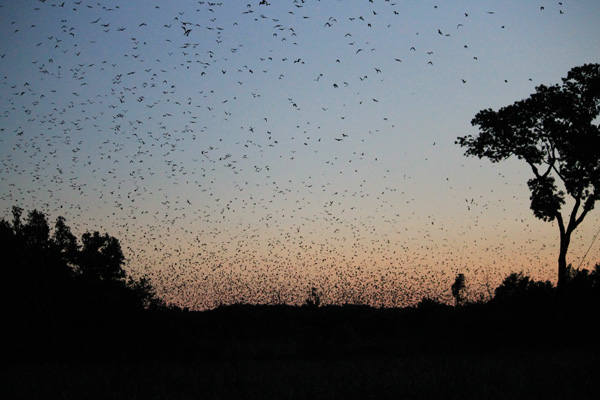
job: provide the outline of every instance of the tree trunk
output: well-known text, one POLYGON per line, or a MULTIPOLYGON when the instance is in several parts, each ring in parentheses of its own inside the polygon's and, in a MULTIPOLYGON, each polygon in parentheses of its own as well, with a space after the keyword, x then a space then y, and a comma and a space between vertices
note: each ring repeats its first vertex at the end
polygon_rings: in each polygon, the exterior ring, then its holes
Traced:
POLYGON ((558 261, 558 279, 557 286, 559 294, 560 295, 564 294, 567 282, 567 267, 566 256, 567 252, 570 242, 570 234, 572 234, 568 231, 566 232, 561 232, 560 239, 560 249, 558 261))

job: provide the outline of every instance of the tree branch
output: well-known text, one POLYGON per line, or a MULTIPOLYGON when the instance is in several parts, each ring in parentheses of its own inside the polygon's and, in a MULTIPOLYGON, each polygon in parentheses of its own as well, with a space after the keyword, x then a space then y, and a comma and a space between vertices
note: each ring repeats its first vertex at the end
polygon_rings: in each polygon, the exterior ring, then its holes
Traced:
POLYGON ((554 163, 553 163, 551 164, 550 164, 548 168, 544 174, 541 176, 546 177, 550 174, 550 173, 552 170, 554 166, 554 163))
POLYGON ((581 204, 581 198, 579 197, 575 197, 575 203, 571 212, 567 229, 567 233, 570 234, 577 226, 577 220, 576 215, 581 204))
POLYGON ((578 210, 581 205, 581 197, 576 197, 575 200, 575 204, 571 213, 569 224, 567 228, 569 234, 575 230, 584 219, 588 212, 589 212, 590 208, 584 206, 581 215, 577 217, 578 210))
POLYGON ((576 224, 575 227, 576 227, 582 222, 586 215, 590 210, 592 208, 586 207, 585 204, 582 212, 580 216, 576 219, 575 224, 576 224))
POLYGON ((564 183, 565 179, 556 166, 553 163, 552 168, 560 179, 561 179, 564 183))
POLYGON ((538 179, 541 178, 541 177, 537 168, 533 162, 527 161, 531 168, 532 168, 533 172, 538 179))
POLYGON ((561 236, 563 236, 565 233, 565 229, 563 220, 562 216, 560 212, 556 212, 555 217, 558 223, 561 236))
POLYGON ((565 179, 559 170, 556 166, 557 157, 556 156, 556 151, 555 147, 551 141, 549 141, 549 145, 550 151, 548 162, 550 169, 553 169, 559 178, 564 182, 565 179))

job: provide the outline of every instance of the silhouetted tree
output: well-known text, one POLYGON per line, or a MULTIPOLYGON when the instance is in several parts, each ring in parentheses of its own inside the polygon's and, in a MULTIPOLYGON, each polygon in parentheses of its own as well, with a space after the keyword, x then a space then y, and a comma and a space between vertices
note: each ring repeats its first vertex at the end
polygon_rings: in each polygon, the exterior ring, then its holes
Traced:
POLYGON ((12 207, 12 223, 0 218, 0 239, 2 262, 0 273, 3 299, 24 312, 44 312, 49 307, 59 306, 69 308, 75 307, 71 303, 94 304, 100 308, 109 297, 120 307, 138 309, 164 307, 164 303, 156 296, 156 292, 147 278, 135 279, 127 277, 123 267, 125 260, 118 239, 98 232, 87 232, 83 234, 80 245, 62 216, 57 218, 52 235, 46 216, 38 210, 29 211, 24 223, 22 217, 23 210, 18 207, 12 207))
POLYGON ((456 277, 454 282, 451 287, 452 295, 455 299, 455 305, 458 306, 462 305, 464 298, 464 293, 466 289, 465 281, 465 277, 463 273, 459 273, 456 277))
POLYGON ((135 300, 135 303, 138 308, 151 309, 162 309, 166 307, 166 303, 156 295, 156 291, 147 277, 143 277, 137 280, 129 277, 127 284, 131 291, 135 300))
POLYGON ((32 248, 44 249, 49 246, 50 232, 50 228, 46 217, 43 213, 33 209, 28 215, 26 223, 23 227, 22 233, 25 236, 27 245, 32 248))
POLYGON ((66 220, 61 216, 59 216, 56 221, 54 231, 52 238, 53 243, 64 261, 67 263, 73 263, 77 256, 79 249, 76 237, 72 233, 70 229, 66 224, 66 220))
POLYGON ((21 217, 23 210, 22 208, 15 206, 13 206, 11 211, 13 216, 12 227, 12 229, 16 235, 21 233, 22 224, 21 226, 21 217))
POLYGON ((530 97, 498 110, 486 109, 479 112, 471 122, 479 128, 479 136, 468 135, 457 139, 459 145, 467 148, 465 155, 489 158, 493 162, 498 162, 513 156, 525 161, 532 169, 534 177, 527 182, 531 192, 531 208, 535 216, 545 221, 557 221, 560 232, 560 248, 558 260, 558 290, 563 293, 567 277, 567 267, 566 256, 572 233, 581 223, 600 197, 600 159, 597 154, 600 147, 600 126, 594 122, 600 113, 600 64, 588 64, 571 69, 560 85, 546 86, 540 85, 530 97), (561 211, 567 193, 574 201, 569 217, 564 218, 561 211), (562 182, 565 192, 556 186, 556 176, 562 182))
POLYGON ((125 278, 125 272, 122 267, 124 260, 124 256, 121 249, 119 241, 115 238, 107 234, 101 235, 96 231, 93 233, 87 232, 82 235, 82 247, 78 257, 78 266, 81 272, 84 276, 105 281, 119 280, 125 278))
POLYGON ((553 287, 549 281, 535 281, 521 272, 517 273, 512 273, 504 279, 502 283, 495 290, 495 294, 494 301, 515 304, 535 303, 544 302, 552 297, 553 287))

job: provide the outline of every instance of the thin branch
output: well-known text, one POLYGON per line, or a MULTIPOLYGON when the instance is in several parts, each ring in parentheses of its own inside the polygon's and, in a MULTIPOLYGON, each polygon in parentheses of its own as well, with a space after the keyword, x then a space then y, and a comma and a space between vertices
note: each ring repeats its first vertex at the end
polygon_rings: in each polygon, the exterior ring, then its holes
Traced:
POLYGON ((551 141, 550 143, 551 159, 552 161, 551 166, 552 168, 560 179, 564 181, 564 177, 556 166, 558 158, 556 155, 556 149, 553 143, 551 141))
POLYGON ((526 162, 530 165, 535 175, 538 179, 547 177, 553 169, 555 159, 553 154, 550 154, 552 149, 550 145, 544 142, 540 145, 542 149, 536 148, 536 150, 546 153, 547 159, 542 158, 541 162, 539 163, 541 168, 541 164, 548 164, 548 169, 542 174, 540 174, 538 168, 534 163, 534 162, 529 160, 525 157, 526 162))
POLYGON ((563 219, 561 214, 557 211, 555 215, 555 217, 558 223, 561 236, 562 237, 565 233, 565 229, 563 219))
POLYGON ((553 169, 554 165, 553 162, 548 168, 544 174, 542 175, 544 178, 548 176, 553 169))
POLYGON ((584 207, 583 211, 580 216, 576 219, 576 226, 577 226, 582 222, 586 215, 589 211, 590 209, 586 207, 584 207))
POLYGON ((541 178, 541 177, 537 168, 533 162, 527 161, 528 163, 531 167, 533 171, 533 172, 538 179, 541 178))
POLYGON ((581 198, 579 197, 575 197, 575 203, 571 212, 567 229, 567 233, 570 234, 577 226, 577 220, 576 215, 581 204, 581 198))
POLYGON ((560 179, 564 182, 565 180, 564 176, 563 176, 555 165, 552 166, 552 167, 555 172, 560 179))

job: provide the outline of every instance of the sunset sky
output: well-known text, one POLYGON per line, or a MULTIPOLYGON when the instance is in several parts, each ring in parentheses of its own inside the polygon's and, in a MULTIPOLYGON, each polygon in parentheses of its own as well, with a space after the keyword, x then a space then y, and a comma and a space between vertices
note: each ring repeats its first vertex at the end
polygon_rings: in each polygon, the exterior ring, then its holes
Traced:
MULTIPOLYGON (((489 293, 508 273, 522 271, 538 279, 557 281, 558 226, 535 219, 529 207, 529 166, 513 159, 497 164, 464 156, 455 139, 478 131, 469 123, 480 109, 497 109, 529 96, 539 84, 556 84, 575 66, 600 62, 600 2, 595 0, 531 1, 438 0, 280 1, 117 1, 0 1, 0 216, 9 219, 12 205, 46 212, 52 223, 62 214, 78 236, 87 230, 106 232, 120 239, 132 275, 149 275, 168 301, 198 309, 235 301, 302 303, 312 285, 322 290, 325 301, 396 305, 412 304, 426 295, 450 300, 450 285, 458 272, 464 272, 472 295, 489 293)), ((600 212, 593 210, 574 234, 567 261, 588 268, 600 260, 600 240, 592 242, 600 227, 600 212)))

